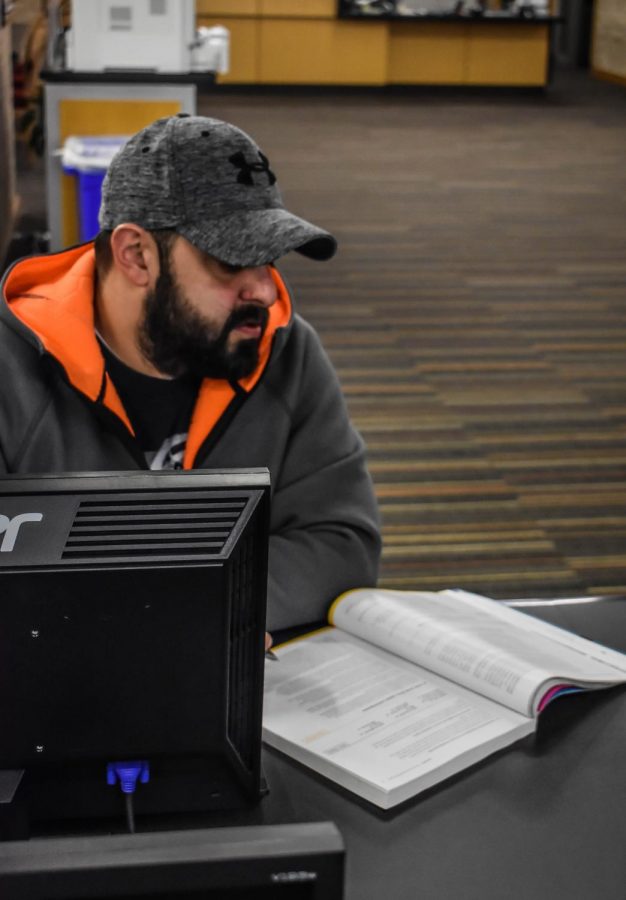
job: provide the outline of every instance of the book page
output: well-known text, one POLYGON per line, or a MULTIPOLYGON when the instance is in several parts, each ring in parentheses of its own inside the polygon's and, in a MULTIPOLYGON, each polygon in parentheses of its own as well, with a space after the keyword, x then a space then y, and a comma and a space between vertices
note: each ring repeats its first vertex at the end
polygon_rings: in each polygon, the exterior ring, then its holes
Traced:
POLYGON ((348 634, 331 627, 275 649, 279 661, 266 663, 263 723, 266 741, 381 806, 393 805, 534 730, 532 721, 348 634))
POLYGON ((363 589, 346 593, 331 610, 333 624, 497 701, 525 715, 534 715, 544 693, 556 683, 568 683, 589 687, 621 683, 626 680, 626 656, 604 648, 491 600, 462 592, 445 591, 440 593, 393 591, 377 589, 363 589))

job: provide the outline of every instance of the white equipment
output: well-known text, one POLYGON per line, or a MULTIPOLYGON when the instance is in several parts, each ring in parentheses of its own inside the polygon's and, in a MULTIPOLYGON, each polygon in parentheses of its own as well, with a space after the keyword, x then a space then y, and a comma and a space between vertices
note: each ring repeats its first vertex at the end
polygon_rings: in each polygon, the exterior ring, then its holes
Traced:
POLYGON ((66 68, 81 72, 93 72, 131 70, 165 73, 188 73, 192 71, 206 71, 227 72, 229 61, 229 31, 221 26, 195 29, 195 0, 73 0, 71 28, 66 34, 66 68))

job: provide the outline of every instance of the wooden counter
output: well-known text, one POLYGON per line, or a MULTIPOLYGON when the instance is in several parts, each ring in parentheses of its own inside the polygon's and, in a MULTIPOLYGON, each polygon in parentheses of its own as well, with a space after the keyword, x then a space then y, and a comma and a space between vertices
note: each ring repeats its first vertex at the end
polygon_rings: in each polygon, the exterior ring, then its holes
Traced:
POLYGON ((298 3, 293 0, 196 0, 198 25, 225 25, 231 32, 231 71, 219 80, 224 84, 347 85, 479 85, 544 87, 548 82, 551 26, 558 19, 548 16, 540 18, 424 16, 420 17, 380 16, 338 17, 336 0, 308 0, 298 3))

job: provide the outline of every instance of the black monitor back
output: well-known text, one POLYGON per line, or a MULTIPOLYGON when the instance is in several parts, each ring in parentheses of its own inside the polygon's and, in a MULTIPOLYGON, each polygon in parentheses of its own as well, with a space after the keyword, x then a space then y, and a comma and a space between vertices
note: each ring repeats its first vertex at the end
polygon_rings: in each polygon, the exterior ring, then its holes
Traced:
POLYGON ((223 808, 247 803, 261 792, 260 756, 269 507, 268 471, 231 472, 178 473, 124 473, 0 479, 0 722, 0 769, 25 768, 34 787, 30 803, 35 808, 45 794, 43 817, 64 810, 70 814, 113 813, 117 802, 105 784, 104 767, 108 761, 149 759, 152 780, 136 794, 137 812, 223 808))

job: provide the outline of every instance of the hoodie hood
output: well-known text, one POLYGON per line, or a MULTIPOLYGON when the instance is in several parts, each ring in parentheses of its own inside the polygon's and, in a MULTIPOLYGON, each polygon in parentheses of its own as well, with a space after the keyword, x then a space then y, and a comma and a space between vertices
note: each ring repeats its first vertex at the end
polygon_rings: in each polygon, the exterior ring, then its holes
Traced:
POLYGON ((4 279, 3 292, 8 308, 29 332, 42 349, 52 355, 63 367, 70 382, 94 402, 100 394, 104 375, 104 361, 95 335, 93 301, 95 269, 95 255, 92 244, 80 246, 58 254, 23 259, 14 264, 4 279))
MULTIPOLYGON (((101 402, 119 417, 132 433, 132 426, 110 379, 106 374, 104 360, 95 333, 94 316, 95 252, 92 242, 55 254, 26 258, 14 264, 3 280, 3 295, 9 311, 27 332, 26 336, 37 344, 41 352, 50 354, 62 367, 70 384, 93 402, 101 402)), ((269 321, 259 349, 259 363, 255 371, 234 387, 225 380, 207 379, 202 383, 189 431, 185 468, 190 467, 197 451, 212 428, 238 392, 248 393, 255 387, 268 364, 276 331, 289 325, 292 315, 289 293, 279 273, 272 268, 272 275, 277 288, 278 298, 269 311, 269 321)))

